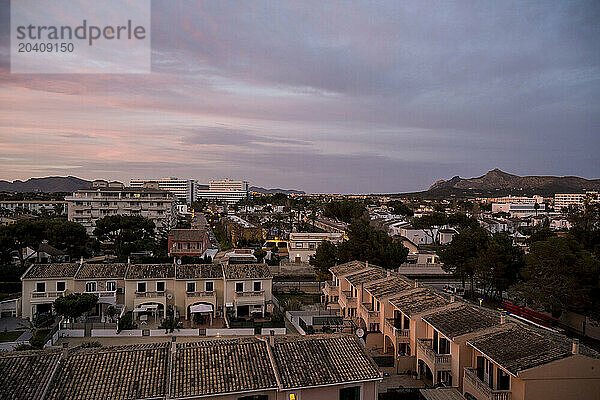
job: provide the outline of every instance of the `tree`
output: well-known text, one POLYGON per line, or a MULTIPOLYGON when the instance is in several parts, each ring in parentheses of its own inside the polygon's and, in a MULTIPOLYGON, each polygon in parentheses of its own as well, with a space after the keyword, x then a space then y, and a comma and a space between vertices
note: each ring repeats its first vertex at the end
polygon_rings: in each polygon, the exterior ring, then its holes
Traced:
POLYGON ((139 216, 134 216, 112 215, 103 218, 97 221, 94 235, 101 241, 111 241, 115 254, 119 256, 129 255, 133 251, 149 250, 155 247, 155 239, 154 232, 155 226, 152 220, 139 216))
POLYGON ((493 297, 502 298, 502 293, 517 281, 519 272, 523 265, 523 252, 520 248, 513 246, 511 237, 505 233, 499 233, 492 236, 478 253, 475 263, 475 277, 483 289, 486 296, 491 294, 493 297))
POLYGON ((570 309, 582 312, 597 312, 598 293, 600 276, 600 263, 597 258, 584 249, 582 245, 572 238, 568 237, 554 237, 544 241, 536 242, 531 245, 529 254, 525 255, 525 266, 521 271, 522 281, 511 288, 511 293, 518 301, 525 302, 527 306, 549 312, 557 319, 565 310, 570 309))
POLYGON ((364 217, 360 219, 356 219, 349 225, 348 240, 338 245, 338 258, 339 262, 346 262, 354 260, 367 261, 385 268, 390 269, 396 268, 405 261, 408 254, 408 249, 398 242, 396 242, 384 232, 374 229, 364 217))
POLYGON ((413 216, 414 214, 413 210, 408 205, 401 201, 395 200, 387 203, 387 206, 392 208, 394 214, 406 216, 413 216))
POLYGON ((320 245, 317 247, 315 255, 310 257, 309 262, 314 268, 317 274, 317 280, 321 281, 329 279, 331 276, 329 270, 332 267, 337 264, 338 259, 337 256, 337 249, 336 245, 328 241, 322 241, 320 245))
POLYGON ((75 320, 80 317, 85 313, 93 309, 98 303, 98 298, 95 294, 87 293, 74 293, 58 298, 53 302, 53 307, 57 314, 69 319, 75 320))
POLYGON ((570 208, 567 213, 568 217, 568 221, 572 224, 569 234, 583 245, 584 248, 595 253, 597 257, 600 257, 600 203, 596 203, 586 202, 583 208, 570 208))
POLYGON ((443 269, 452 273, 462 279, 462 281, 469 280, 472 296, 474 292, 474 281, 477 264, 477 259, 478 255, 485 247, 489 239, 487 231, 479 226, 473 226, 465 229, 454 236, 452 242, 439 252, 440 261, 444 262, 443 269))
POLYGON ((448 218, 445 213, 437 212, 432 213, 418 218, 413 218, 412 226, 417 229, 421 229, 431 238, 433 243, 438 243, 438 228, 448 223, 448 218))
POLYGON ((359 202, 348 200, 344 200, 340 201, 333 201, 326 203, 323 209, 323 214, 325 217, 334 218, 338 220, 350 223, 355 219, 360 218, 366 213, 366 208, 364 204, 359 202))

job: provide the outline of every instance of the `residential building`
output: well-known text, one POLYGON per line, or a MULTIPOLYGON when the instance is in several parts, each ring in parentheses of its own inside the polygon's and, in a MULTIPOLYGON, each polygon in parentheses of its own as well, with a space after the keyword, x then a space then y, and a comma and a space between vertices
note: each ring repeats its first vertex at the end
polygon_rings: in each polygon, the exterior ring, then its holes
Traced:
POLYGON ((148 399, 165 400, 202 399, 225 400, 356 400, 378 400, 378 384, 382 379, 380 371, 354 335, 311 335, 306 337, 292 336, 200 339, 189 343, 153 343, 91 349, 76 348, 57 351, 10 352, 0 355, 0 370, 6 371, 0 382, 0 391, 7 399, 37 400, 123 398, 134 400, 148 399))
POLYGON ((193 324, 210 324, 214 318, 224 315, 228 308, 234 316, 264 315, 273 311, 272 296, 272 276, 266 264, 145 264, 115 263, 99 264, 80 262, 75 263, 33 264, 22 277, 22 317, 32 320, 44 314, 53 312, 52 304, 57 298, 72 293, 93 293, 99 297, 99 306, 89 314, 105 321, 106 308, 111 305, 134 313, 134 318, 159 322, 166 316, 167 310, 172 309, 175 317, 185 320, 192 320, 193 324))
POLYGON ((203 229, 172 229, 168 236, 168 255, 172 257, 193 256, 200 257, 204 255, 205 251, 209 248, 210 244, 209 237, 207 231, 203 229))
POLYGON ((507 232, 509 228, 509 225, 507 221, 502 219, 484 217, 478 220, 479 224, 485 229, 489 232, 493 234, 503 232, 507 232))
POLYGON ((166 177, 168 178, 154 179, 130 179, 130 187, 142 188, 146 183, 154 182, 158 184, 158 188, 172 193, 177 198, 189 204, 196 199, 196 187, 197 183, 196 180, 188 179, 182 179, 174 177, 166 177))
POLYGON ((411 224, 407 224, 399 227, 399 232, 400 236, 407 238, 414 243, 418 245, 426 245, 434 243, 434 238, 436 238, 438 229, 434 228, 430 230, 418 229, 414 228, 411 224))
POLYGON ((511 217, 528 217, 546 213, 546 203, 536 203, 492 203, 492 213, 497 213, 502 212, 510 214, 511 217))
POLYGON ((310 257, 314 255, 319 245, 324 241, 328 241, 337 244, 342 242, 345 237, 343 233, 289 233, 288 250, 290 261, 299 262, 308 262, 310 257))
POLYGON ((148 218, 154 222, 157 228, 170 228, 174 221, 174 207, 175 199, 172 193, 155 188, 150 188, 148 183, 148 187, 138 188, 112 187, 99 187, 80 190, 65 198, 68 204, 68 220, 82 224, 90 235, 94 232, 96 221, 104 217, 114 215, 125 215, 140 216, 148 218))
POLYGON ((263 239, 263 231, 261 227, 249 222, 236 215, 228 215, 220 221, 224 225, 226 234, 231 243, 237 244, 240 241, 261 243, 263 239))
POLYGON ((505 204, 513 203, 518 204, 528 204, 543 203, 544 199, 543 196, 535 195, 531 197, 521 196, 508 196, 493 198, 488 198, 487 201, 488 203, 505 204))
POLYGON ((598 192, 594 191, 587 191, 584 193, 575 193, 559 194, 555 194, 554 199, 554 208, 556 211, 560 211, 565 208, 574 207, 582 207, 586 201, 596 202, 600 202, 600 197, 598 192))
POLYGON ((452 228, 445 228, 447 229, 442 229, 438 231, 439 237, 439 244, 443 245, 451 243, 454 236, 459 233, 454 229, 452 228))
POLYGON ((48 201, 34 200, 29 200, 7 201, 5 200, 0 202, 0 209, 4 209, 12 213, 21 210, 28 213, 43 213, 41 212, 55 213, 62 215, 67 213, 67 201, 52 200, 48 201))
POLYGON ((313 225, 313 226, 326 232, 335 233, 340 233, 345 234, 348 228, 348 224, 344 222, 337 221, 327 218, 320 218, 312 219, 308 217, 304 220, 306 222, 313 225))
POLYGON ((228 204, 234 204, 241 200, 248 198, 250 195, 248 181, 225 179, 221 180, 213 180, 209 181, 209 186, 208 190, 205 189, 197 190, 196 195, 196 200, 205 200, 222 201, 228 204))

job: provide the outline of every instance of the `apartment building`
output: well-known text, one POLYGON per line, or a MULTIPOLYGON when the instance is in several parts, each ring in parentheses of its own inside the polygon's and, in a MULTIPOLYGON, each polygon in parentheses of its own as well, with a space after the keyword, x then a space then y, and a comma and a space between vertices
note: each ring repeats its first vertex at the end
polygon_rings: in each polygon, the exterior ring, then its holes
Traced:
POLYGON ((90 235, 94 232, 96 221, 104 217, 114 215, 125 215, 140 216, 148 218, 154 222, 157 228, 169 228, 174 220, 174 207, 175 199, 172 193, 147 185, 147 187, 139 188, 113 187, 98 187, 80 190, 65 198, 68 205, 68 220, 82 224, 90 235))
POLYGON ((508 196, 492 198, 487 198, 486 200, 488 203, 505 204, 513 203, 518 204, 526 204, 543 203, 544 199, 543 196, 535 195, 531 197, 523 196, 508 196))
POLYGON ((587 191, 584 193, 577 193, 559 194, 555 194, 554 199, 554 209, 560 212, 563 208, 576 207, 583 207, 586 201, 596 202, 600 201, 600 197, 598 192, 594 191, 587 191))
POLYGON ((344 239, 344 233, 290 233, 288 244, 288 252, 290 256, 290 261, 297 262, 308 262, 310 257, 314 255, 319 245, 324 241, 328 241, 336 244, 341 243, 344 239))
POLYGON ((159 189, 167 191, 173 194, 177 198, 189 204, 196 199, 197 181, 190 179, 182 179, 174 177, 165 177, 167 178, 153 179, 130 179, 130 187, 141 188, 150 183, 156 183, 159 189))
POLYGON ((216 317, 228 312, 235 316, 264 315, 273 311, 272 298, 272 276, 266 264, 193 264, 187 265, 165 264, 137 264, 123 263, 97 264, 81 262, 77 263, 34 264, 22 275, 22 318, 34 319, 40 315, 52 312, 52 304, 57 298, 72 293, 93 293, 99 297, 99 306, 90 313, 104 321, 108 305, 134 312, 134 320, 142 315, 149 316, 158 322, 167 315, 167 310, 172 310, 174 316, 197 323, 209 323, 216 317))
POLYGON ((469 399, 524 399, 567 398, 569 393, 577 394, 575 398, 595 398, 600 382, 600 354, 586 347, 577 345, 576 354, 569 350, 569 340, 565 336, 538 329, 497 311, 475 306, 429 287, 419 287, 418 283, 396 273, 365 263, 355 261, 330 268, 334 280, 326 283, 323 291, 326 302, 335 300, 337 294, 340 313, 347 321, 365 329, 365 344, 370 353, 393 357, 395 373, 414 372, 429 385, 441 384, 457 388, 469 399), (550 386, 565 384, 566 388, 552 393, 545 385, 550 381, 550 386), (523 364, 523 372, 510 368, 523 364), (578 387, 579 380, 590 386, 578 387))
POLYGON ((0 355, 0 370, 6 372, 0 382, 0 393, 7 399, 37 400, 123 398, 134 400, 149 399, 164 400, 197 399, 232 400, 378 400, 378 383, 382 380, 381 373, 354 335, 311 335, 304 337, 296 336, 199 339, 194 343, 152 343, 92 349, 79 348, 48 351, 10 352, 0 355))
POLYGON ((8 211, 12 213, 19 210, 22 210, 29 213, 40 213, 44 212, 53 213, 57 213, 61 215, 66 214, 67 210, 67 202, 55 200, 48 201, 34 200, 19 200, 17 201, 0 201, 0 208, 8 211))
POLYGON ((492 203, 492 213, 497 213, 502 212, 510 214, 511 217, 518 217, 520 218, 534 216, 541 214, 545 214, 547 212, 545 203, 536 203, 492 203))
POLYGON ((196 200, 222 201, 228 204, 234 204, 241 200, 248 198, 250 195, 248 182, 240 180, 223 179, 221 180, 213 180, 209 181, 209 186, 208 190, 197 190, 196 195, 196 200))

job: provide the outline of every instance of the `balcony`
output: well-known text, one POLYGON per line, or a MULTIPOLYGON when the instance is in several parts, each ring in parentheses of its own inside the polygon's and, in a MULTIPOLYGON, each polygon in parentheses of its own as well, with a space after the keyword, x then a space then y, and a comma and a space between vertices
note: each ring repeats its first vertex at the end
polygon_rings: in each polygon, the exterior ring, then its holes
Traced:
POLYGON ((475 369, 471 368, 464 368, 463 388, 465 392, 468 392, 479 400, 511 400, 511 391, 507 390, 494 390, 492 389, 476 375, 475 369))
POLYGON ((216 294, 214 291, 209 291, 211 292, 205 291, 196 291, 194 292, 186 292, 186 297, 189 298, 200 299, 204 299, 211 300, 215 298, 216 294))
POLYGON ((332 281, 326 281, 325 283, 324 290, 324 294, 325 294, 329 296, 339 296, 339 286, 335 286, 334 282, 332 281))
POLYGON ((418 347, 419 354, 419 358, 426 362, 432 371, 451 370, 451 354, 439 354, 433 349, 432 345, 433 339, 418 339, 417 343, 418 347))
POLYGON ((362 318, 367 326, 370 326, 368 325, 374 323, 378 323, 380 322, 379 315, 379 311, 377 311, 373 310, 373 305, 370 303, 362 303, 360 307, 361 318, 362 318))
POLYGON ((165 297, 166 293, 164 292, 159 292, 153 291, 155 292, 146 291, 148 292, 136 292, 135 294, 136 298, 147 298, 145 299, 160 298, 165 297))
POLYGON ((245 305, 257 305, 265 303, 264 289, 259 291, 254 291, 234 292, 234 299, 236 306, 245 305))
POLYGON ((98 296, 98 302, 102 303, 106 303, 114 305, 116 305, 116 291, 98 291, 94 292, 90 292, 98 296))
POLYGON ((396 343, 408 343, 409 341, 410 329, 402 329, 396 326, 400 324, 398 324, 395 319, 386 319, 384 329, 385 329, 385 333, 392 337, 396 339, 396 343))
POLYGON ((58 298, 58 297, 62 297, 65 295, 65 291, 54 291, 50 292, 31 292, 31 297, 30 299, 31 303, 45 303, 52 302, 58 298))
POLYGON ((356 308, 357 303, 357 299, 356 297, 352 297, 352 295, 351 291, 341 291, 340 289, 339 295, 340 293, 339 298, 340 306, 344 308, 356 308))

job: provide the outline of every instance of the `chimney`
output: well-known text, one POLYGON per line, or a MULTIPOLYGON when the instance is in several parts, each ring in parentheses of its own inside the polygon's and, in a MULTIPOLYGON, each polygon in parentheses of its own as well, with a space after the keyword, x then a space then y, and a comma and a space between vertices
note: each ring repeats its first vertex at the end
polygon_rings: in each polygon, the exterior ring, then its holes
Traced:
POLYGON ((391 275, 391 270, 387 270, 387 277, 390 277, 391 275))
POLYGON ((369 267, 369 263, 367 260, 365 263, 365 267, 368 268, 369 267))
POLYGON ((80 258, 80 266, 83 265, 84 259, 82 255, 80 258))
POLYGON ((418 285, 418 281, 416 278, 414 281, 414 288, 418 288, 419 286, 418 285))
POLYGON ((175 354, 176 350, 176 336, 172 336, 171 341, 171 354, 175 354))
POLYGON ((505 324, 506 322, 506 315, 507 315, 506 311, 501 311, 500 316, 500 324, 505 324))
POLYGON ((456 296, 452 295, 450 297, 450 302, 453 303, 455 302, 455 297, 456 296))
POLYGON ((574 338, 572 342, 572 354, 579 354, 579 339, 574 338))
POLYGON ((128 257, 127 262, 127 264, 131 264, 131 259, 132 258, 128 257))
POLYGON ((62 346, 62 351, 61 358, 66 360, 68 357, 68 348, 69 344, 68 342, 64 342, 62 346))
POLYGON ((274 347, 275 341, 274 330, 270 330, 269 343, 270 346, 273 347, 274 347))

